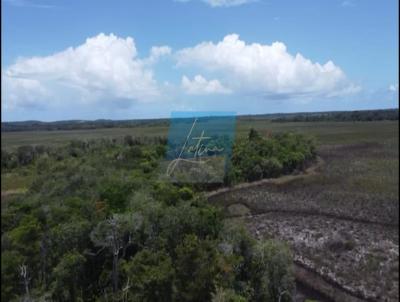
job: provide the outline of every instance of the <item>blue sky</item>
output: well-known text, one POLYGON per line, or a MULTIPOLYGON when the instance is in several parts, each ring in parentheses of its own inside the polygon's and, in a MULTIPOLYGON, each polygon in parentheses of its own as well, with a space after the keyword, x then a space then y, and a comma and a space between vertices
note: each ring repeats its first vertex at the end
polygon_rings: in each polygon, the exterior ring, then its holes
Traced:
POLYGON ((122 1, 2 0, 2 120, 44 120, 109 118, 116 119, 167 117, 175 110, 234 111, 240 114, 259 113, 366 109, 398 107, 398 1, 356 0, 253 1, 239 0, 152 0, 122 1))

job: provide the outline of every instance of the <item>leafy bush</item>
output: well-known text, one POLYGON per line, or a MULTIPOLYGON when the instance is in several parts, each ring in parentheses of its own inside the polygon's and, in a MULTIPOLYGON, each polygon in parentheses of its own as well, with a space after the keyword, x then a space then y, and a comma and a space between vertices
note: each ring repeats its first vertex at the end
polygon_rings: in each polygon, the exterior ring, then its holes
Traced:
POLYGON ((228 169, 225 183, 230 184, 242 181, 255 181, 264 178, 275 177, 292 172, 297 169, 303 169, 307 162, 315 158, 315 145, 312 139, 303 136, 298 134, 288 133, 271 136, 267 138, 263 138, 252 128, 247 139, 243 139, 236 142, 233 147, 232 162, 228 169))
POLYGON ((145 249, 135 255, 132 260, 126 262, 123 266, 127 288, 126 298, 135 301, 166 301, 172 301, 174 273, 175 273, 171 258, 163 251, 153 251, 145 249))

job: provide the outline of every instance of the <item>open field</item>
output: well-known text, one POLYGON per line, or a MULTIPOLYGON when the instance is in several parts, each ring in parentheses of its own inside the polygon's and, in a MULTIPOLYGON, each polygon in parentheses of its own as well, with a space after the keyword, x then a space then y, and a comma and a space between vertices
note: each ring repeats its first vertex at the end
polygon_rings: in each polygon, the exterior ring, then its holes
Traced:
POLYGON ((254 128, 262 133, 266 133, 270 131, 275 132, 280 132, 291 131, 305 134, 313 136, 317 139, 317 143, 321 145, 330 144, 350 144, 358 142, 366 142, 391 140, 398 136, 398 121, 359 122, 297 122, 281 123, 258 121, 244 121, 240 120, 238 123, 238 134, 241 135, 248 133, 248 129, 254 128))
MULTIPOLYGON (((359 192, 371 191, 381 194, 398 194, 398 179, 397 172, 399 168, 399 163, 397 159, 399 146, 398 135, 398 121, 360 122, 299 122, 277 123, 266 120, 252 120, 238 119, 235 136, 245 136, 251 127, 263 134, 290 131, 314 136, 319 146, 319 151, 324 159, 341 155, 342 159, 335 161, 335 166, 329 166, 329 177, 325 174, 317 180, 329 182, 338 186, 350 186, 348 192, 361 191, 359 192), (347 152, 345 145, 358 145, 349 148, 347 152), (368 148, 362 148, 360 144, 367 144, 368 148), (347 171, 346 177, 343 177, 343 171, 347 171), (348 164, 349 159, 355 166, 348 164)), ((121 139, 126 135, 141 137, 167 136, 168 132, 167 127, 155 126, 142 126, 131 128, 118 128, 60 131, 7 132, 2 132, 2 149, 14 149, 23 145, 63 145, 74 139, 85 140, 104 138, 110 138, 121 139)), ((12 177, 6 175, 2 190, 13 190, 26 187, 32 177, 26 174, 12 177)))
MULTIPOLYGON (((315 137, 318 145, 318 153, 327 164, 321 174, 301 183, 291 184, 290 190, 303 192, 306 186, 308 192, 314 191, 321 195, 319 199, 337 209, 338 213, 346 212, 347 208, 330 202, 330 191, 340 192, 341 196, 335 195, 338 202, 342 203, 346 194, 352 196, 368 196, 376 206, 363 209, 349 207, 351 211, 357 211, 356 216, 366 213, 370 210, 376 215, 382 211, 375 212, 375 208, 381 205, 381 200, 387 203, 391 201, 397 203, 399 191, 398 184, 399 163, 398 158, 399 143, 398 138, 398 121, 360 122, 299 122, 277 123, 266 120, 248 120, 241 118, 237 121, 236 136, 245 136, 251 127, 263 134, 290 131, 306 134, 315 137), (320 193, 320 186, 324 186, 325 190, 320 193)), ((2 149, 13 149, 23 145, 62 145, 74 139, 85 140, 104 138, 122 139, 126 135, 142 137, 166 136, 168 132, 167 127, 155 126, 141 126, 130 128, 116 128, 85 130, 18 132, 2 132, 2 149)), ((32 180, 29 170, 23 169, 16 175, 4 175, 1 191, 26 189, 32 180)), ((391 221, 396 221, 397 218, 391 208, 385 207, 387 215, 392 215, 391 221)), ((305 200, 310 204, 310 198, 306 196, 296 201, 305 200)))
MULTIPOLYGON (((247 134, 250 128, 253 128, 264 134, 271 132, 279 132, 290 131, 308 134, 314 136, 319 144, 348 144, 356 142, 365 142, 389 140, 398 135, 398 121, 355 122, 294 122, 282 123, 272 122, 268 120, 252 120, 239 118, 237 122, 236 131, 236 136, 242 136, 247 134)), ((145 136, 167 136, 169 129, 165 126, 141 126, 129 128, 110 128, 85 130, 41 131, 5 132, 2 133, 2 148, 11 149, 22 145, 31 144, 36 145, 45 144, 62 144, 74 139, 80 139, 85 140, 103 138, 121 138, 127 135, 142 137, 145 136)))
POLYGON ((126 135, 139 136, 141 137, 146 136, 165 136, 167 132, 167 127, 148 126, 150 127, 120 128, 88 129, 89 130, 71 130, 49 131, 33 131, 11 132, 2 132, 2 144, 3 148, 10 149, 23 145, 61 145, 73 140, 85 140, 105 138, 122 138, 126 135))

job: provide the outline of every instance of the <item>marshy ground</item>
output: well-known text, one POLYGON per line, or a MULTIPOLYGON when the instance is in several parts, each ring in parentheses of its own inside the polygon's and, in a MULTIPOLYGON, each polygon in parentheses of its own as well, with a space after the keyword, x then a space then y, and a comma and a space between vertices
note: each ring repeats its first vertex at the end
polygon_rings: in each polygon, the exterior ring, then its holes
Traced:
MULTIPOLYGON (((385 135, 375 135, 382 129, 371 132, 369 136, 365 133, 357 138, 354 134, 352 141, 347 140, 350 135, 337 136, 335 140, 326 140, 319 145, 318 152, 324 164, 318 166, 316 173, 310 173, 282 181, 261 182, 257 184, 243 186, 211 198, 226 207, 228 216, 244 221, 252 233, 259 238, 277 238, 288 242, 294 251, 295 262, 311 271, 348 294, 349 299, 376 301, 397 301, 399 297, 399 192, 398 183, 399 161, 397 128, 386 128, 385 135)), ((386 126, 376 122, 377 128, 386 126)), ((345 301, 335 297, 337 301, 345 301)))

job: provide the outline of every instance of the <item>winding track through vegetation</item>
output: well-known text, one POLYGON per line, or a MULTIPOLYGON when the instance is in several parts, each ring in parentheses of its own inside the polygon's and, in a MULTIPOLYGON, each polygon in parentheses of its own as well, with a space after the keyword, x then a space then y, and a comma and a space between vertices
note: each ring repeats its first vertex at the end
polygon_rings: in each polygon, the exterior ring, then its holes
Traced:
MULTIPOLYGON (((286 215, 326 217, 324 218, 350 222, 351 223, 371 225, 393 228, 398 228, 398 224, 388 223, 368 220, 354 217, 339 215, 332 213, 324 213, 313 210, 270 209, 263 211, 255 210, 250 203, 243 199, 236 201, 231 201, 224 199, 224 195, 245 189, 250 189, 254 188, 255 190, 261 186, 270 185, 284 185, 302 179, 306 179, 318 174, 325 163, 321 157, 317 157, 315 163, 306 169, 303 173, 295 175, 288 175, 272 179, 264 179, 259 181, 248 183, 242 183, 232 187, 224 188, 209 192, 206 195, 209 201, 217 203, 226 208, 230 206, 239 204, 249 211, 247 213, 227 215, 227 218, 244 218, 251 220, 269 213, 282 213, 286 215)), ((326 301, 356 302, 363 301, 367 301, 374 302, 378 300, 363 295, 357 292, 345 287, 329 277, 320 274, 314 269, 299 259, 294 259, 294 265, 295 277, 297 283, 306 287, 326 301)))

